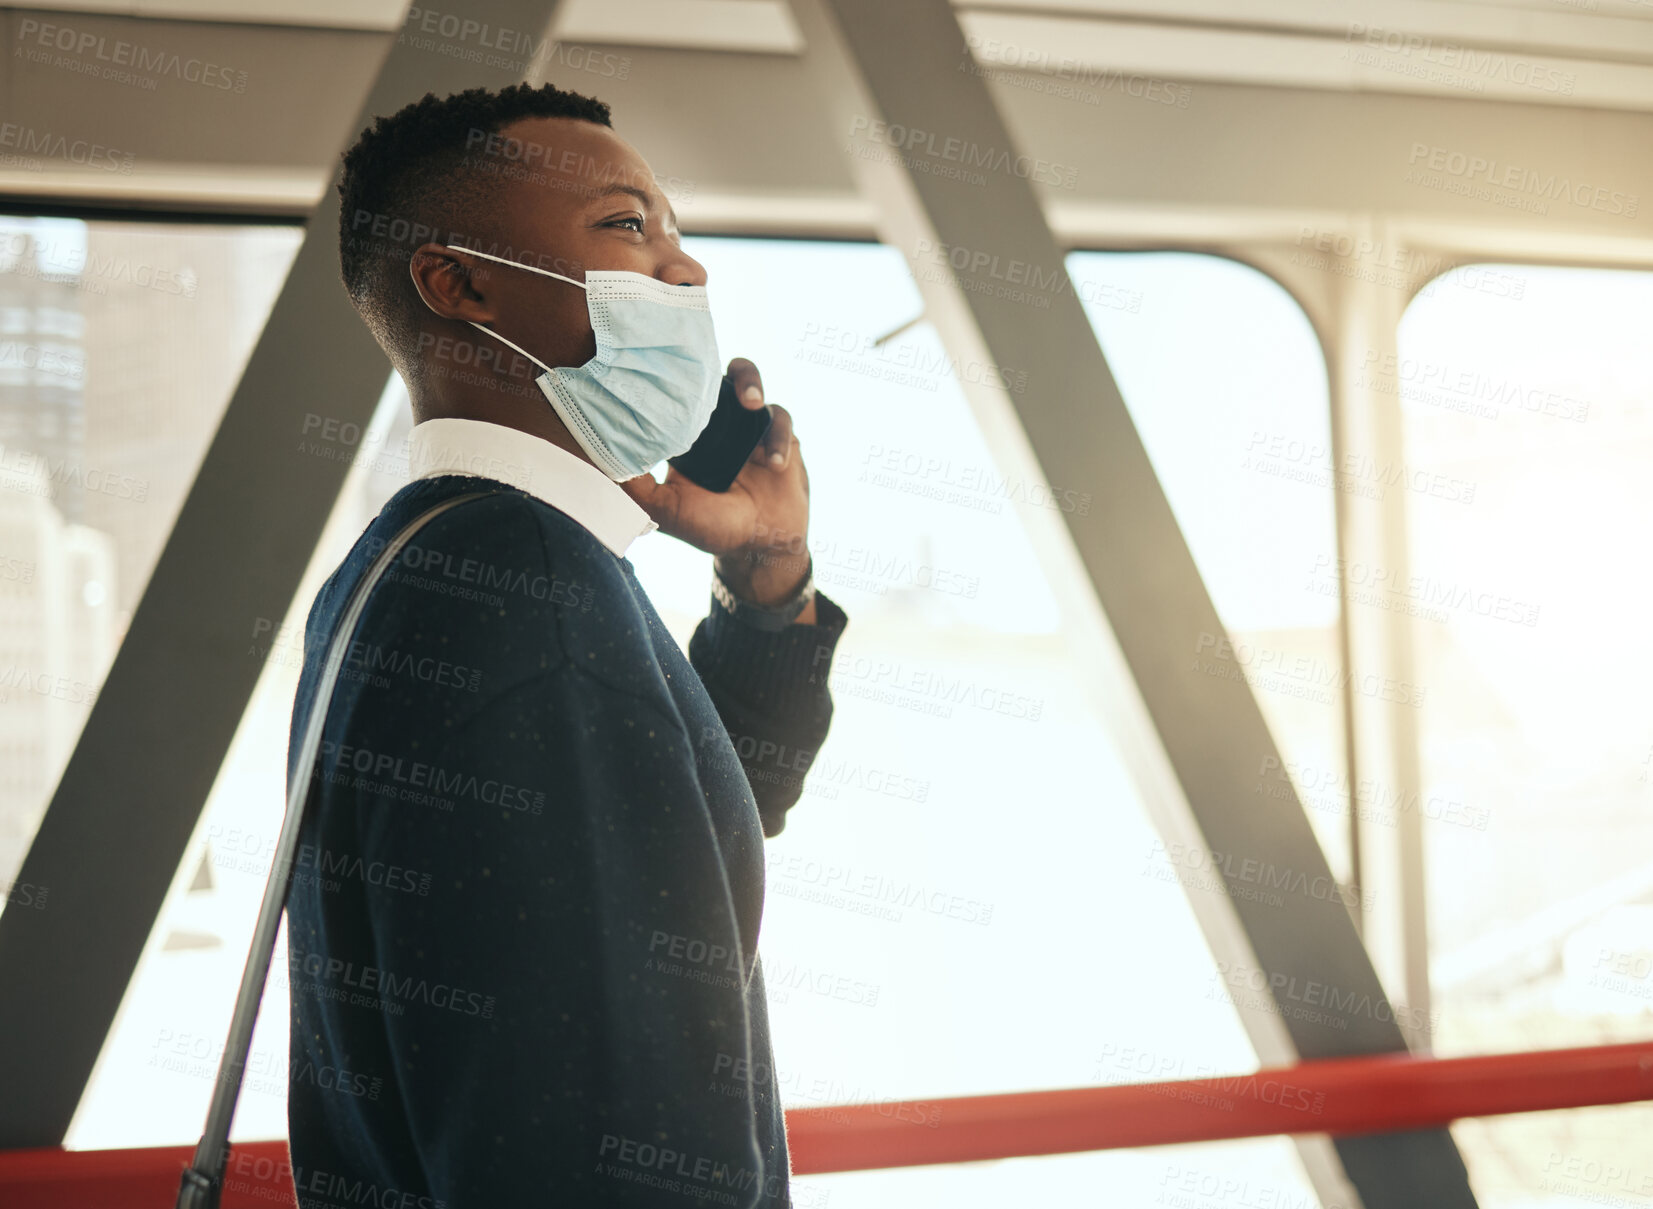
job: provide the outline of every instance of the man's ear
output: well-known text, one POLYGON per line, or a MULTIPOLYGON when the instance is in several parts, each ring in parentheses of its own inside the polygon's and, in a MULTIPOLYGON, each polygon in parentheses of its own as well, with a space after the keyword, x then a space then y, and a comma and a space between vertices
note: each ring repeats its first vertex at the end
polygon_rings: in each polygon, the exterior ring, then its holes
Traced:
POLYGON ((491 306, 476 287, 478 283, 473 280, 473 268, 460 259, 452 250, 433 242, 422 245, 410 255, 409 272, 415 289, 426 306, 439 317, 474 322, 487 322, 494 318, 491 306))

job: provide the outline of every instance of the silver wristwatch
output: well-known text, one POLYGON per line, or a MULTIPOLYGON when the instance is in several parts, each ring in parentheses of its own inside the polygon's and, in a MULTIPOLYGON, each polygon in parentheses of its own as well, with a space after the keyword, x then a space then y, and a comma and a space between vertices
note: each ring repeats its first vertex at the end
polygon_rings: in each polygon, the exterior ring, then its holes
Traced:
POLYGON ((714 599, 735 620, 760 630, 778 632, 790 626, 815 597, 816 591, 813 579, 813 561, 811 557, 803 583, 793 597, 777 605, 763 606, 738 598, 718 574, 714 562, 712 591, 714 599))

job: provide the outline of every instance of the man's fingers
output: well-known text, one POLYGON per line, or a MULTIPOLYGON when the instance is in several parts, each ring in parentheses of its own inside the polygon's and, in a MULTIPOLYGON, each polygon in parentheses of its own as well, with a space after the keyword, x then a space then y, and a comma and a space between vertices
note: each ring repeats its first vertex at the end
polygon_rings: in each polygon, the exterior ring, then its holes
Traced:
POLYGON ((756 410, 764 405, 765 398, 760 374, 754 363, 745 358, 734 358, 729 362, 726 373, 734 379, 737 397, 747 409, 756 410))
POLYGON ((749 460, 759 460, 776 470, 784 469, 790 460, 794 440, 792 419, 786 409, 778 405, 770 405, 771 421, 767 431, 749 460))
POLYGON ((649 472, 619 483, 621 487, 649 516, 662 529, 672 529, 682 502, 680 491, 677 484, 670 481, 662 483, 654 479, 649 472))

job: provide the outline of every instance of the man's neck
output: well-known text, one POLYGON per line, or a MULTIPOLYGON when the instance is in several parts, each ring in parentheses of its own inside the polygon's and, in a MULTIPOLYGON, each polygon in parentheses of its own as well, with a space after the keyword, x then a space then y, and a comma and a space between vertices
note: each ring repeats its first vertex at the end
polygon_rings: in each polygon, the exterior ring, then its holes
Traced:
POLYGON ((545 440, 568 452, 589 465, 596 465, 574 439, 551 407, 542 399, 537 407, 531 400, 516 404, 500 405, 492 401, 455 403, 447 400, 413 400, 412 412, 415 424, 437 418, 454 418, 474 420, 508 427, 545 440))

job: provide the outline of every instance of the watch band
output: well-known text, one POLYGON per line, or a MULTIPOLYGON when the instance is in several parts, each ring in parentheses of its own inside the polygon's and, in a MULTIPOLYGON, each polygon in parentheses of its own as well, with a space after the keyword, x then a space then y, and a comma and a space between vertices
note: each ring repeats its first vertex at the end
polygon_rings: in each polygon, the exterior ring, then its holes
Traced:
POLYGON ((736 596, 717 572, 714 563, 712 589, 714 599, 723 610, 736 620, 757 629, 772 632, 779 632, 791 625, 815 597, 816 591, 813 575, 813 560, 811 556, 802 585, 790 599, 777 605, 764 606, 743 600, 736 596))

